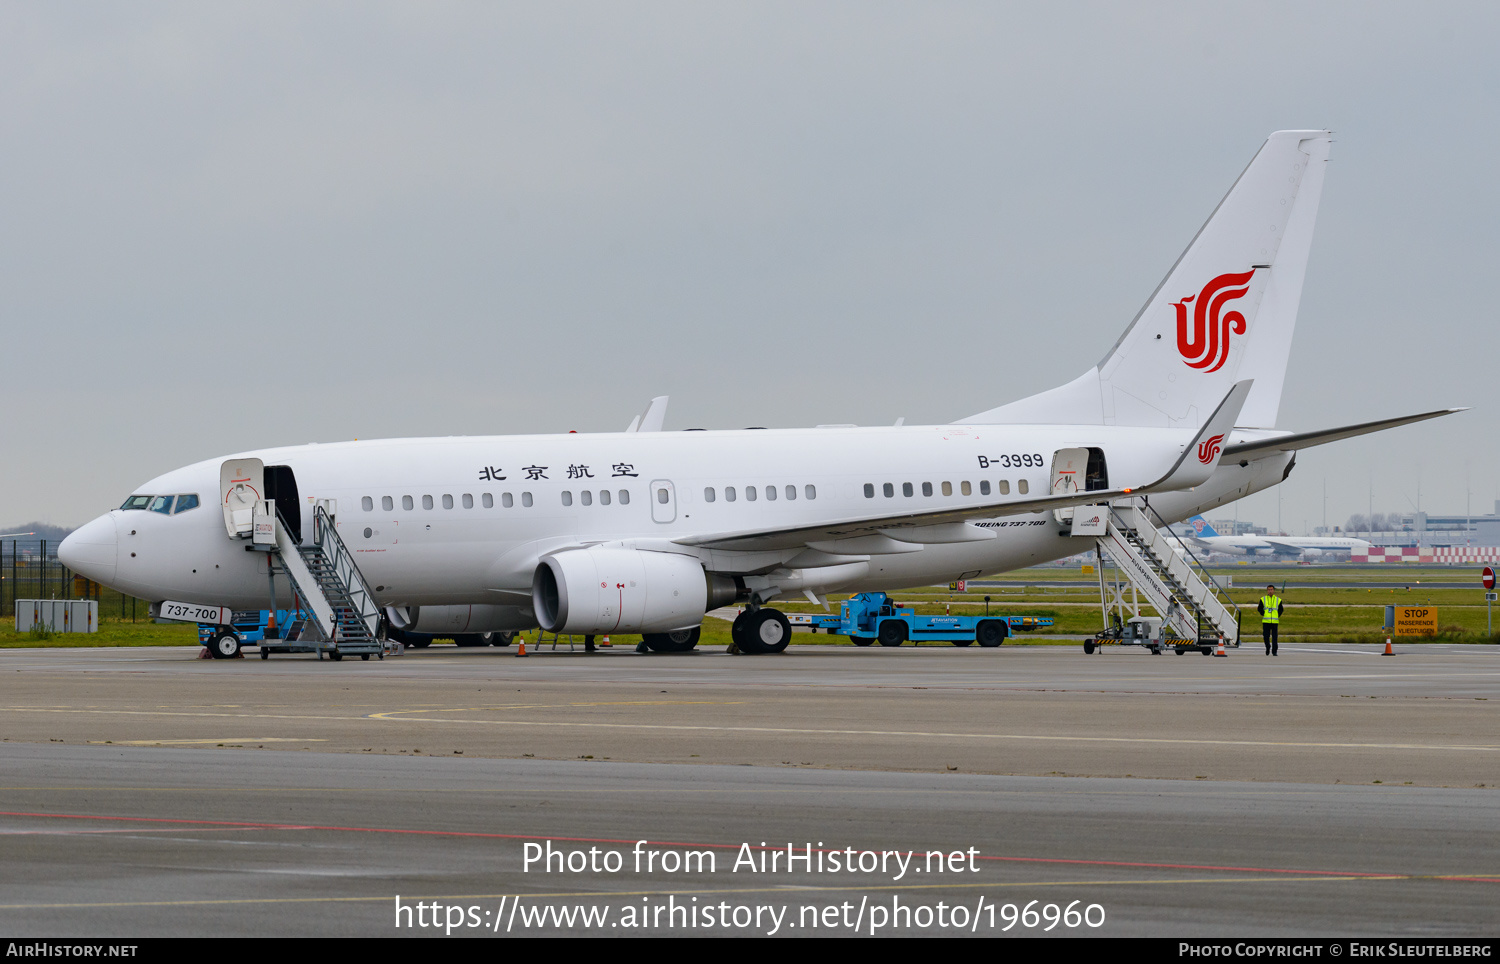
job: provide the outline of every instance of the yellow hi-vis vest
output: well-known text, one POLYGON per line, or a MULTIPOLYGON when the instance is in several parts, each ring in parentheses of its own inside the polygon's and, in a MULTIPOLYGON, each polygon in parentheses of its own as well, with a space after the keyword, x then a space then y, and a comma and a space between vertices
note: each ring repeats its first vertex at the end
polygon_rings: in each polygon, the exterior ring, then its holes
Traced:
POLYGON ((1264 608, 1262 615, 1262 623, 1279 623, 1280 616, 1279 613, 1282 600, 1279 596, 1272 595, 1262 597, 1261 604, 1264 608))

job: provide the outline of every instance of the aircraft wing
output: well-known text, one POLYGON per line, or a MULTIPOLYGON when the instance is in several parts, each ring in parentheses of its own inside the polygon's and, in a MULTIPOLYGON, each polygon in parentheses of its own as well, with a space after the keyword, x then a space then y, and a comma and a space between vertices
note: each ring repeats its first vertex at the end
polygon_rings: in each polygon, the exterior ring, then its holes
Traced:
MULTIPOLYGON (((1021 515, 1072 506, 1099 503, 1143 493, 1142 489, 1115 489, 1015 499, 1004 502, 892 514, 857 517, 811 525, 695 535, 674 540, 677 544, 727 550, 764 550, 794 548, 819 543, 816 547, 829 551, 830 544, 848 541, 849 545, 841 547, 846 552, 865 554, 877 549, 882 536, 893 542, 920 544, 987 540, 996 537, 992 531, 968 524, 972 520, 1021 515)), ((912 545, 906 545, 905 550, 892 546, 888 551, 911 551, 912 545)))
POLYGON ((1237 382, 1164 474, 1157 480, 1145 486, 1010 499, 986 504, 864 516, 797 527, 772 528, 690 536, 673 540, 680 545, 729 550, 775 550, 806 546, 833 554, 862 554, 913 551, 921 545, 989 540, 997 537, 993 529, 969 524, 970 520, 980 520, 1033 513, 1079 505, 1104 503, 1116 498, 1193 487, 1209 479, 1222 457, 1218 445, 1231 429, 1252 385, 1252 379, 1237 382))
POLYGON ((1230 445, 1225 449, 1224 459, 1229 462, 1254 459, 1282 452, 1294 451, 1468 410, 1467 408, 1450 408, 1413 415, 1370 422, 1321 431, 1286 435, 1230 445))
POLYGON ((1296 555, 1300 556, 1303 552, 1303 548, 1292 543, 1280 540, 1274 537, 1260 537, 1271 545, 1274 554, 1279 555, 1296 555))

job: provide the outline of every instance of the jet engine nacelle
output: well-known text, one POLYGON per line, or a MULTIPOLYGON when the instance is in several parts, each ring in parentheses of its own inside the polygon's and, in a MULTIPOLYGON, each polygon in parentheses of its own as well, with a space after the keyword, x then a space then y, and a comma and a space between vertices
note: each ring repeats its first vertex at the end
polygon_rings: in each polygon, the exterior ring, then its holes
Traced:
POLYGON ((438 636, 528 629, 537 624, 528 607, 523 607, 487 604, 386 607, 386 615, 393 628, 400 631, 438 636))
POLYGON ((550 632, 595 633, 669 632, 699 626, 706 611, 734 601, 739 591, 735 581, 726 577, 707 574, 699 560, 688 555, 621 548, 594 547, 561 551, 542 558, 534 574, 532 595, 535 615, 543 629, 550 632))

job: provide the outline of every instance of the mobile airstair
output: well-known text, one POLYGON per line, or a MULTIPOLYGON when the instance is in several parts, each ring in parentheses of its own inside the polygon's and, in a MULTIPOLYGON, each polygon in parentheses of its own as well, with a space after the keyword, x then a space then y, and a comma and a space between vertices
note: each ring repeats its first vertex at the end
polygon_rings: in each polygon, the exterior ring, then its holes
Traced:
POLYGON ((262 656, 275 652, 317 652, 336 660, 355 655, 367 660, 373 655, 383 659, 383 644, 379 637, 380 613, 352 556, 337 532, 327 499, 315 503, 312 541, 308 544, 298 544, 272 503, 262 502, 255 507, 254 547, 266 551, 279 561, 278 573, 286 576, 310 617, 287 627, 286 639, 261 643, 262 656))
POLYGON ((1109 505, 1105 533, 1097 542, 1101 608, 1106 629, 1084 647, 1091 653, 1100 643, 1129 641, 1131 620, 1139 623, 1141 598, 1160 616, 1162 633, 1145 637, 1143 644, 1156 653, 1170 647, 1180 654, 1192 648, 1208 653, 1221 642, 1237 648, 1240 636, 1240 611, 1230 598, 1226 590, 1195 555, 1185 541, 1173 534, 1158 514, 1147 504, 1109 505), (1106 577, 1105 556, 1113 563, 1113 575, 1106 577))

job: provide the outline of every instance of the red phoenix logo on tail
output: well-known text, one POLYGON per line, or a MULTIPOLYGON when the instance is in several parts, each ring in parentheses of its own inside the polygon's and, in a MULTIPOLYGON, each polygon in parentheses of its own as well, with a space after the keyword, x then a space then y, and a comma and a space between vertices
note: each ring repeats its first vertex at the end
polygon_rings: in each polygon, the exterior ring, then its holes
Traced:
POLYGON ((1213 463, 1221 451, 1221 445, 1224 435, 1218 434, 1203 441, 1198 447, 1198 460, 1205 465, 1213 463))
POLYGON ((1237 311, 1222 312, 1226 303, 1244 296, 1249 291, 1248 284, 1254 273, 1252 269, 1246 273, 1220 275, 1208 282, 1197 296, 1189 296, 1172 305, 1176 310, 1178 350, 1188 366, 1208 372, 1217 371, 1227 360, 1231 334, 1245 334, 1247 325, 1244 315, 1237 311), (1190 323, 1188 308, 1195 299, 1190 323))

